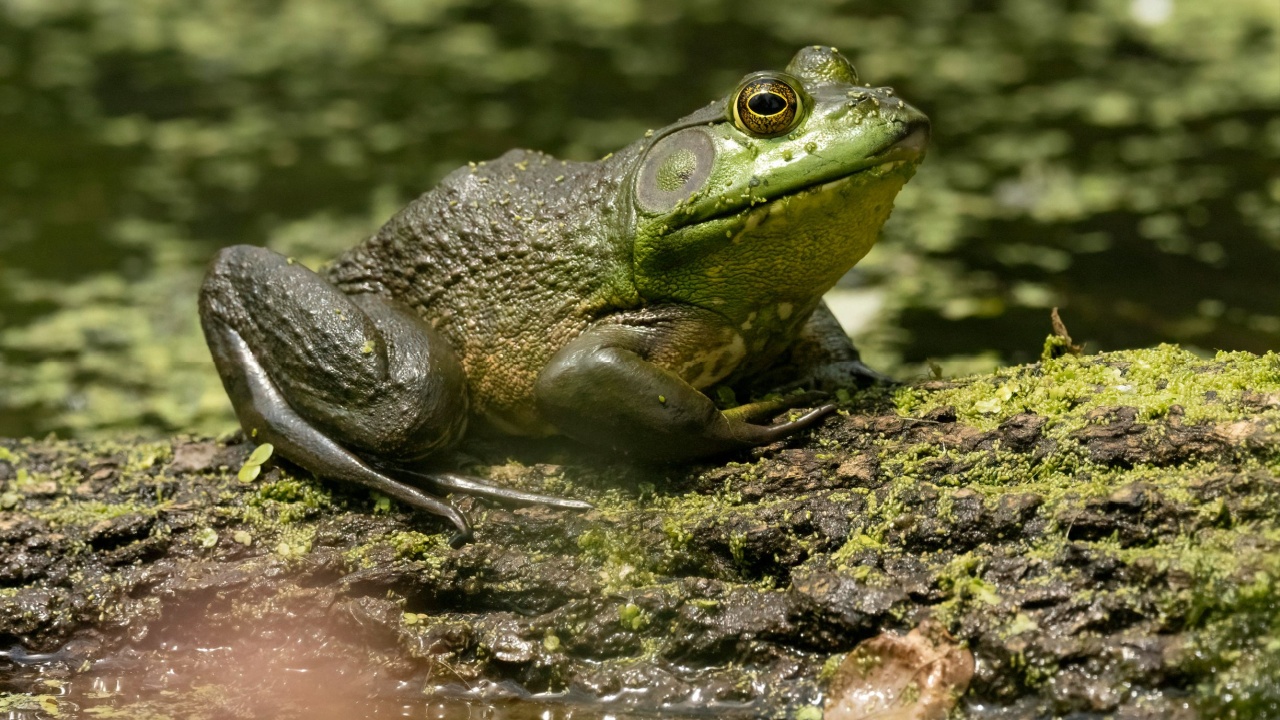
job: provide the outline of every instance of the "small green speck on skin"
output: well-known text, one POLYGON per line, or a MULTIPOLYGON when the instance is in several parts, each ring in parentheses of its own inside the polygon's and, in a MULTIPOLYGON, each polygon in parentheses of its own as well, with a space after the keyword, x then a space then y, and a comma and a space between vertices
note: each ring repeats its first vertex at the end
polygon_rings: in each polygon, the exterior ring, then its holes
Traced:
POLYGON ((543 643, 545 649, 549 652, 555 652, 561 647, 561 640, 554 634, 548 633, 545 637, 543 643))
POLYGON ((912 705, 916 703, 920 697, 921 691, 917 682, 913 681, 905 686, 900 696, 900 701, 905 704, 912 705))
POLYGON ((659 403, 664 404, 666 403, 666 399, 664 395, 659 395, 658 398, 659 403))
POLYGON ((361 353, 366 355, 374 353, 374 344, 372 340, 366 340, 361 348, 361 353))

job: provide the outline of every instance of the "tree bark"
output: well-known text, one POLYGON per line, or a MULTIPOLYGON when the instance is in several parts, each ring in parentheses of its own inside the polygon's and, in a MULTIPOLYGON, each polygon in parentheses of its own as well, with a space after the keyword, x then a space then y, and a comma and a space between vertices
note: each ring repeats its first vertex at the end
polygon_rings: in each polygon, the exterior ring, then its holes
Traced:
MULTIPOLYGON (((80 691, 48 701, 93 706, 88 678, 176 676, 181 696, 212 684, 237 685, 252 701, 220 699, 245 717, 292 717, 289 702, 258 686, 281 667, 306 668, 368 695, 508 698, 550 692, 569 705, 605 701, 624 709, 715 709, 720 716, 812 716, 841 655, 881 633, 904 633, 932 618, 972 651, 977 669, 958 706, 965 718, 1105 713, 1125 717, 1262 717, 1280 706, 1280 357, 1233 354, 1205 360, 1165 346, 1152 350, 1053 359, 988 375, 857 393, 817 431, 722 463, 673 468, 637 468, 562 442, 474 441, 470 471, 515 488, 589 500, 597 509, 578 513, 454 498, 476 523, 476 543, 451 550, 446 524, 355 488, 315 480, 271 459, 250 483, 236 477, 254 443, 181 437, 167 442, 0 440, 0 647, 20 646, 0 661, 0 691, 40 694, 42 681, 58 677, 80 691)), ((144 693, 110 701, 117 707, 158 700, 144 693)), ((2 703, 37 702, 35 695, 10 695, 2 703)))

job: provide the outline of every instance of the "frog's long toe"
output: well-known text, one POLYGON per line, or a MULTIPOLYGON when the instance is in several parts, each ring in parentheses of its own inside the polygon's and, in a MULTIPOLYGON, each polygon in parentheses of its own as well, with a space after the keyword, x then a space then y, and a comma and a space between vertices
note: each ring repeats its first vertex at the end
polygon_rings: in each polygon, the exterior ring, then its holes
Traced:
POLYGON ((585 501, 527 492, 490 484, 478 478, 450 472, 429 473, 406 469, 391 472, 411 476, 431 484, 440 491, 454 492, 493 499, 519 506, 541 505, 572 510, 585 510, 595 507, 590 503, 585 501))

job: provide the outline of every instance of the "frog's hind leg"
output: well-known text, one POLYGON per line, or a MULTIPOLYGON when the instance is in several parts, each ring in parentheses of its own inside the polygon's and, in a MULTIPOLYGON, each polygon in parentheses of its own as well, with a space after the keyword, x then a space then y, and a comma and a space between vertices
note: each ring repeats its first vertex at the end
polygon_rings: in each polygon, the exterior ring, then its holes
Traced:
POLYGON ((362 484, 418 508, 447 518, 458 530, 453 543, 467 542, 472 532, 467 518, 449 503, 376 469, 376 462, 407 462, 453 446, 464 432, 468 409, 464 371, 446 340, 413 313, 378 295, 345 295, 311 271, 265 249, 237 245, 219 252, 200 291, 201 322, 216 365, 243 427, 259 442, 272 442, 282 456, 320 476, 362 484))

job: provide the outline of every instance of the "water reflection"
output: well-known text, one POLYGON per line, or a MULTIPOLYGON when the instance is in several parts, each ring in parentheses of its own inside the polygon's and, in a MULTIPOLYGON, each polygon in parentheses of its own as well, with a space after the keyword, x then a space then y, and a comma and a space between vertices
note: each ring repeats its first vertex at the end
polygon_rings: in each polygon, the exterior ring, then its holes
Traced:
POLYGON ((356 717, 461 720, 639 720, 643 718, 749 718, 759 716, 758 708, 742 703, 713 702, 696 694, 677 704, 654 701, 644 687, 623 686, 611 695, 573 687, 535 693, 511 680, 496 681, 460 674, 451 663, 449 654, 436 648, 404 648, 382 637, 353 634, 349 626, 302 600, 292 613, 287 592, 275 600, 280 606, 272 617, 257 617, 246 603, 244 623, 229 625, 198 602, 167 608, 163 619, 139 632, 143 639, 103 649, 94 641, 76 641, 54 653, 29 654, 17 649, 0 658, 0 717, 15 720, 49 720, 60 717, 181 718, 259 718, 273 720, 336 720, 356 717))

